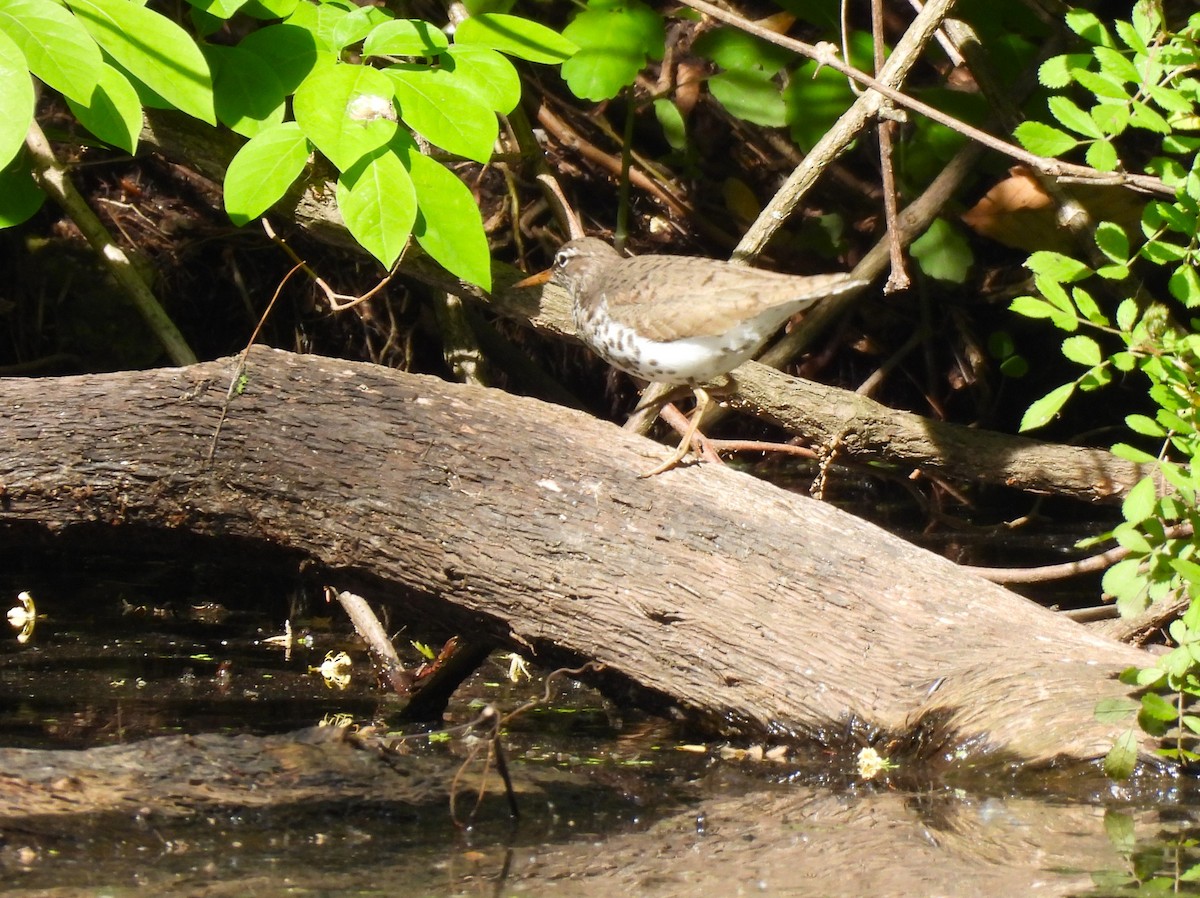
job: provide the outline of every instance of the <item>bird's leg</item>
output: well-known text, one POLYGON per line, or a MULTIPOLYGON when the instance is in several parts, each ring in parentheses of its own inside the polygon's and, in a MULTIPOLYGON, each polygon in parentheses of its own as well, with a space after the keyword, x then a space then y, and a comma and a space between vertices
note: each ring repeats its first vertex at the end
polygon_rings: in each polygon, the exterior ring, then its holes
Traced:
POLYGON ((693 440, 696 436, 700 422, 711 401, 709 394, 701 386, 693 389, 696 399, 696 406, 682 440, 675 452, 662 463, 651 470, 640 475, 640 479, 651 477, 676 467, 686 456, 691 448, 693 440))

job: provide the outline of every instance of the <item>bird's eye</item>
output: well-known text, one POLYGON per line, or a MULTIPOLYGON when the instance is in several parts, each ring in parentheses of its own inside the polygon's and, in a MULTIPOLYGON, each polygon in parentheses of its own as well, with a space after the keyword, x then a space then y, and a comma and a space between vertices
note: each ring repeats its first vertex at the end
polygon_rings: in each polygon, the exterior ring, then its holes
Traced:
POLYGON ((554 268, 564 268, 571 254, 563 250, 561 250, 556 253, 554 261, 554 268))

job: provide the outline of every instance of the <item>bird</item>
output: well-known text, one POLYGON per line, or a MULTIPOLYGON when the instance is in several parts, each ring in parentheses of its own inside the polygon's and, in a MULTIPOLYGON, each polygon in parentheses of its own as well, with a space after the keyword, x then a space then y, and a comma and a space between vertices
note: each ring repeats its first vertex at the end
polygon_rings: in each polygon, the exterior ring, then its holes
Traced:
POLYGON ((557 250, 552 268, 518 282, 518 288, 552 281, 571 297, 573 321, 580 339, 609 364, 636 378, 692 388, 697 405, 679 448, 666 461, 640 476, 648 478, 677 466, 686 456, 701 419, 712 399, 703 385, 729 373, 756 354, 772 334, 793 315, 824 299, 864 288, 868 282, 843 273, 808 276, 787 275, 703 257, 653 254, 626 258, 600 238, 584 237, 568 241, 557 250))

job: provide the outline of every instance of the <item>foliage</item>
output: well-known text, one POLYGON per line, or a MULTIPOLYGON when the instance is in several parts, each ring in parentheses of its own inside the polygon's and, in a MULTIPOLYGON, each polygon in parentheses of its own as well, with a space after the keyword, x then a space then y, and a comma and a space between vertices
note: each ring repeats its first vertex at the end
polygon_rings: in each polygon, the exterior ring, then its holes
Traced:
MULTIPOLYGON (((1047 425, 1077 392, 1093 392, 1136 372, 1147 380, 1155 414, 1126 417, 1130 440, 1113 446, 1113 452, 1153 470, 1130 490, 1122 505, 1123 523, 1101 538, 1114 538, 1128 554, 1105 574, 1103 585, 1124 616, 1140 613, 1149 603, 1178 595, 1192 600, 1188 612, 1169 629, 1176 647, 1150 668, 1126 672, 1125 681, 1146 690, 1137 706, 1106 703, 1096 713, 1107 720, 1136 710, 1141 728, 1154 736, 1174 735, 1162 754, 1189 765, 1200 758, 1188 745, 1200 728, 1200 719, 1186 712, 1183 697, 1200 697, 1200 565, 1197 561, 1200 427, 1200 320, 1189 319, 1186 328, 1175 319, 1200 306, 1200 245, 1196 244, 1200 209, 1200 139, 1187 132, 1196 128, 1200 83, 1191 75, 1200 61, 1200 15, 1193 16, 1182 30, 1168 30, 1156 3, 1138 0, 1129 21, 1114 21, 1112 31, 1091 13, 1073 9, 1066 19, 1087 49, 1049 59, 1038 72, 1044 85, 1064 92, 1051 96, 1046 107, 1055 123, 1027 122, 1016 130, 1025 148, 1049 156, 1082 152, 1087 163, 1102 170, 1132 169, 1146 138, 1129 139, 1136 132, 1157 138, 1154 153, 1142 166, 1176 190, 1174 201, 1149 201, 1141 217, 1140 245, 1116 222, 1101 222, 1094 231, 1095 260, 1087 263, 1061 253, 1036 252, 1027 260, 1039 295, 1016 298, 1011 309, 1030 318, 1043 319, 1068 334, 1061 346, 1064 357, 1083 368, 1079 376, 1031 404, 1022 421, 1023 431, 1047 425), (1140 285, 1164 284, 1175 303, 1148 298, 1140 285)), ((1120 738, 1105 763, 1112 776, 1127 776, 1136 761, 1137 740, 1131 730, 1120 738)))
POLYGON ((101 140, 131 153, 136 151, 143 106, 174 108, 214 125, 218 122, 249 138, 229 167, 225 187, 226 208, 237 225, 255 219, 278 201, 306 169, 313 146, 338 169, 337 204, 351 234, 386 267, 394 263, 411 236, 448 270, 480 286, 490 287, 490 255, 479 212, 468 187, 417 143, 421 140, 450 154, 486 163, 499 133, 496 115, 512 112, 520 98, 520 80, 508 56, 548 64, 570 59, 576 47, 551 29, 518 16, 486 12, 464 21, 451 40, 430 22, 397 18, 385 9, 338 0, 193 0, 192 19, 197 33, 211 34, 233 15, 276 21, 250 31, 235 47, 195 38, 168 17, 128 0, 68 0, 66 8, 51 0, 0 0, 0 226, 13 226, 33 214, 41 203, 21 149, 34 115, 33 75, 62 94, 81 124, 101 140), (289 96, 293 117, 286 121, 289 96))

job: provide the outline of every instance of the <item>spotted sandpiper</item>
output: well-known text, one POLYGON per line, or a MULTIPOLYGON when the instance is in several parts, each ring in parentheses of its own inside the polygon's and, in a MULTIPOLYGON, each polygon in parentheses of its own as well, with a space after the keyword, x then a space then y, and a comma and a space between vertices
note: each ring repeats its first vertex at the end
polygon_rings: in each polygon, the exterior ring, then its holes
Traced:
POLYGON ((687 453, 701 419, 711 399, 702 385, 730 372, 754 355, 787 318, 821 300, 867 286, 867 282, 842 274, 792 276, 700 257, 649 254, 627 259, 599 238, 586 237, 569 241, 557 251, 552 269, 517 282, 519 287, 552 281, 567 291, 572 300, 574 324, 581 339, 605 361, 639 379, 692 387, 697 403, 686 433, 674 455, 641 477, 649 477, 677 466, 687 453))

